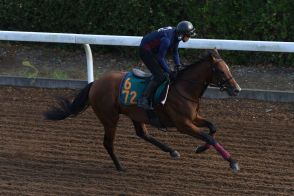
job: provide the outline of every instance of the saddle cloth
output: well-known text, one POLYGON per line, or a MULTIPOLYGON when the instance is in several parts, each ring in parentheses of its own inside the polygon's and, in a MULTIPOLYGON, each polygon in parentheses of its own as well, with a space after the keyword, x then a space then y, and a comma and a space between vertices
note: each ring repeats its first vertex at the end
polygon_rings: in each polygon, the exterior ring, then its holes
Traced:
MULTIPOLYGON (((150 82, 152 75, 137 69, 134 69, 126 74, 122 80, 120 86, 119 99, 121 104, 129 106, 132 105, 136 105, 138 101, 138 100, 142 95, 148 83, 150 82)), ((167 78, 157 89, 155 93, 152 102, 153 100, 153 106, 160 104, 164 104, 166 100, 168 92, 169 86, 169 81, 168 76, 167 78)))

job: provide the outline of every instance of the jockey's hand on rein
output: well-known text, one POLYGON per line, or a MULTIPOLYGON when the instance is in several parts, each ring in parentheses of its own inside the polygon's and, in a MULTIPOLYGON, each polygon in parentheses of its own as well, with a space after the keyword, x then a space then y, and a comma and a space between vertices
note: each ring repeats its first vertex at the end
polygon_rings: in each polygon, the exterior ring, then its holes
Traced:
POLYGON ((170 80, 174 80, 177 76, 177 71, 171 71, 169 74, 169 76, 170 80))
POLYGON ((175 66, 174 70, 178 72, 180 70, 182 66, 182 64, 179 64, 175 66))

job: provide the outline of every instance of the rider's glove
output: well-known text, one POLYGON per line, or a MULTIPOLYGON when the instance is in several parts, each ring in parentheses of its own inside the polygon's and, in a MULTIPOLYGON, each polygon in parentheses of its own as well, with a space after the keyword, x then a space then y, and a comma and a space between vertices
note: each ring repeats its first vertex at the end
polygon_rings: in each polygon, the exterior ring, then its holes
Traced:
POLYGON ((171 71, 169 74, 169 76, 170 80, 174 80, 177 76, 177 71, 171 71))
POLYGON ((180 71, 185 68, 185 65, 181 63, 177 65, 176 65, 174 69, 176 70, 174 71, 178 71, 176 72, 180 71))

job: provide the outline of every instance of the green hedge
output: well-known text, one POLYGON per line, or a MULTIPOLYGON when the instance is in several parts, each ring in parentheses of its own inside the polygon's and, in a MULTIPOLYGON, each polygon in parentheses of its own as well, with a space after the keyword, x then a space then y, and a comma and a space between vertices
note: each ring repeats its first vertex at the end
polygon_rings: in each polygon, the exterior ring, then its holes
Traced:
MULTIPOLYGON (((257 40, 272 41, 294 41, 294 0, 240 0, 188 0, 184 1, 180 0, 143 1, 139 0, 81 0, 77 1, 63 0, 45 0, 41 1, 31 0, 2 0, 0 3, 0 29, 5 30, 36 31, 93 34, 136 35, 143 35, 152 30, 164 26, 170 25, 175 26, 180 20, 190 20, 195 25, 200 38, 223 39, 257 40)), ((293 54, 279 53, 244 52, 228 51, 222 53, 225 59, 229 59, 231 63, 240 64, 247 64, 270 63, 282 65, 292 65, 294 59, 293 54)), ((189 50, 183 54, 188 57, 195 54, 195 50, 189 50)))

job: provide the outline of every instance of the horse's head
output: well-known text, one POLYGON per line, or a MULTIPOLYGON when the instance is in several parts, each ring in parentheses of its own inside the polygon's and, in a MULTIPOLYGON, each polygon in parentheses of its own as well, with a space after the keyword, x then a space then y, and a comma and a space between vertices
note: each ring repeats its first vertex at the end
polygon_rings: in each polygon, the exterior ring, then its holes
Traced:
POLYGON ((214 50, 209 50, 209 55, 211 58, 212 78, 211 84, 220 88, 221 91, 225 90, 230 96, 236 96, 240 93, 241 89, 240 87, 232 75, 228 66, 224 60, 221 57, 216 49, 212 49, 214 50))

